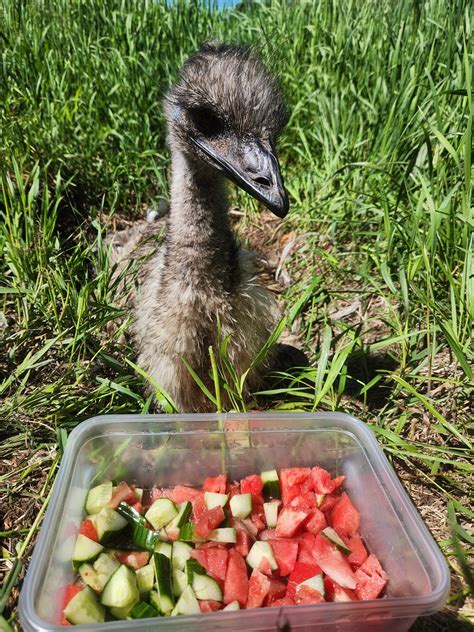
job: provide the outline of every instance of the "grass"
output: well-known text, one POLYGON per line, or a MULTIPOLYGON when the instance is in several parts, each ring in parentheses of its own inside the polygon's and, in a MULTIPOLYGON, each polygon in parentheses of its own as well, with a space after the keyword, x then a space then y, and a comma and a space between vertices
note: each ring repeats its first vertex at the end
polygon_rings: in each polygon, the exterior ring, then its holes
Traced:
POLYGON ((104 236, 112 217, 132 217, 167 194, 167 156, 160 99, 185 57, 207 38, 254 43, 281 77, 292 117, 279 147, 293 209, 284 224, 266 223, 252 200, 236 191, 234 200, 245 213, 238 228, 251 243, 268 243, 267 254, 274 258, 287 246, 280 283, 289 326, 307 350, 312 365, 283 388, 275 387, 248 403, 242 397, 242 376, 235 376, 226 362, 225 343, 213 355, 214 392, 208 396, 220 409, 223 389, 231 393, 234 409, 258 406, 282 410, 340 409, 355 414, 371 425, 446 555, 454 574, 449 608, 442 617, 419 624, 417 629, 461 630, 473 616, 472 539, 472 430, 469 405, 473 378, 470 339, 474 309, 472 213, 472 28, 468 0, 308 2, 255 4, 243 10, 215 11, 197 2, 90 2, 5 0, 0 9, 0 219, 0 432, 2 436, 0 486, 3 588, 0 593, 0 627, 17 626, 16 601, 32 543, 43 514, 68 430, 94 413, 148 412, 152 401, 144 395, 144 376, 135 368, 133 350, 122 339, 129 322, 112 301, 117 284, 111 273, 104 236), (109 325, 121 317, 123 323, 112 334, 109 325))

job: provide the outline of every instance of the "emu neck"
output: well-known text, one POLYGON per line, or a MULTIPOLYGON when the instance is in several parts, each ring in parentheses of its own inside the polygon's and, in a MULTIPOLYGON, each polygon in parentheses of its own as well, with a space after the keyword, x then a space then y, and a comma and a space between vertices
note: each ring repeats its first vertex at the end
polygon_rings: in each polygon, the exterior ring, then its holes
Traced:
POLYGON ((225 179, 216 171, 197 163, 180 152, 174 152, 172 163, 171 204, 166 245, 166 267, 171 270, 175 279, 181 278, 188 286, 195 286, 206 289, 215 288, 218 292, 231 291, 235 283, 238 270, 237 259, 238 247, 229 223, 225 179))

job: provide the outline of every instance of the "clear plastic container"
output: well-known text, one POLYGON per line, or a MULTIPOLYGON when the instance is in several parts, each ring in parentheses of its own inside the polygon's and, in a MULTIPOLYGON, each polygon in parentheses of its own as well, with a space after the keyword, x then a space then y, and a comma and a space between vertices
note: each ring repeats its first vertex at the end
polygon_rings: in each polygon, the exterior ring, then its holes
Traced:
POLYGON ((321 465, 334 475, 345 474, 345 486, 361 515, 361 532, 369 550, 377 555, 390 578, 384 599, 363 602, 333 603, 212 613, 194 616, 110 622, 98 625, 78 626, 82 630, 96 631, 207 630, 310 630, 320 632, 400 632, 408 630, 418 616, 433 613, 444 606, 449 590, 449 574, 446 562, 385 457, 373 434, 364 423, 345 414, 323 412, 315 414, 271 414, 104 416, 83 422, 71 433, 55 487, 20 596, 20 620, 25 631, 59 631, 57 589, 73 579, 70 561, 75 537, 70 535, 83 519, 83 507, 88 488, 105 480, 116 479, 135 480, 139 486, 201 485, 205 477, 225 472, 232 478, 239 479, 249 474, 273 468, 321 465))

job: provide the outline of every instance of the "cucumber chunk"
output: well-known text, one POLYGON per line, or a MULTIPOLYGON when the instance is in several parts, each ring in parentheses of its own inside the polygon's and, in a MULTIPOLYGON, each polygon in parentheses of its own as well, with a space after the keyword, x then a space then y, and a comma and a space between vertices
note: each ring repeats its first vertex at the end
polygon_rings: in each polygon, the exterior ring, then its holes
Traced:
POLYGON ((208 540, 217 542, 228 543, 237 543, 237 538, 236 529, 232 527, 225 527, 223 528, 218 528, 211 531, 208 536, 208 540))
POLYGON ((117 608, 126 608, 131 607, 139 601, 139 591, 137 585, 136 575, 134 571, 122 564, 112 575, 104 588, 101 598, 101 603, 107 606, 117 608))
POLYGON ((69 602, 63 612, 68 621, 73 624, 91 624, 104 622, 105 618, 105 610, 104 606, 100 604, 93 590, 87 585, 83 590, 73 597, 69 602))
POLYGON ((104 547, 100 544, 88 538, 82 534, 79 534, 77 538, 72 558, 73 565, 76 569, 85 562, 93 562, 103 550, 104 547))
POLYGON ((186 561, 185 568, 185 572, 188 584, 192 586, 194 574, 202 575, 206 575, 206 571, 198 561, 192 558, 191 558, 186 561))
POLYGON ((233 496, 230 500, 230 509, 233 517, 238 518, 244 519, 248 517, 252 511, 252 497, 251 493, 247 493, 243 494, 237 494, 233 496))
POLYGON ((85 512, 88 514, 95 514, 100 512, 111 500, 113 492, 113 486, 111 481, 110 481, 89 489, 85 505, 85 512))
POLYGON ((324 598, 325 594, 325 590, 322 572, 312 577, 305 580, 296 586, 296 594, 301 586, 307 586, 318 591, 324 598))
POLYGON ((190 558, 193 547, 192 547, 184 542, 179 541, 175 541, 172 546, 173 547, 172 558, 172 565, 174 569, 184 570, 186 561, 190 558))
POLYGON ((273 551, 269 542, 263 541, 256 541, 252 546, 246 559, 247 563, 251 568, 255 569, 259 569, 261 563, 263 558, 266 558, 269 563, 272 570, 277 570, 278 566, 274 556, 273 551))
POLYGON ((137 583, 138 591, 139 589, 140 596, 148 594, 152 590, 154 585, 154 581, 155 577, 154 568, 152 564, 148 564, 140 568, 135 571, 137 583))
POLYGON ((326 539, 337 547, 342 552, 348 556, 351 552, 351 551, 333 528, 327 527, 321 531, 321 535, 323 535, 326 539))
POLYGON ((110 540, 112 536, 126 527, 129 522, 117 512, 109 507, 104 507, 96 516, 94 521, 99 541, 103 544, 106 544, 110 540))
POLYGON ((181 595, 176 605, 172 611, 171 616, 181 615, 185 615, 200 614, 201 610, 198 602, 191 587, 192 586, 187 586, 181 595))
POLYGON ((281 497, 281 493, 279 479, 277 471, 275 469, 267 471, 261 473, 261 478, 263 483, 263 487, 262 492, 265 500, 280 499, 281 497))
POLYGON ((98 579, 100 586, 99 592, 102 591, 107 582, 111 576, 117 569, 121 565, 112 554, 103 552, 99 556, 94 563, 93 567, 97 574, 98 579))
POLYGON ((112 616, 116 619, 121 620, 125 620, 130 618, 130 613, 134 606, 130 606, 122 608, 116 607, 109 607, 109 611, 112 616))
POLYGON ((171 500, 164 498, 158 498, 151 506, 144 516, 153 527, 153 528, 158 530, 172 521, 177 515, 178 511, 175 505, 171 500))
POLYGON ((172 569, 172 592, 175 597, 179 597, 182 593, 188 584, 187 577, 185 572, 179 569, 172 569))
POLYGON ((193 591, 197 599, 204 600, 209 600, 222 601, 222 592, 217 582, 212 578, 206 575, 194 574, 192 584, 193 591))
POLYGON ((161 553, 155 553, 153 556, 153 561, 155 569, 155 573, 158 596, 159 610, 165 614, 171 611, 174 606, 174 599, 172 589, 171 563, 169 558, 165 555, 161 553))
POLYGON ((206 491, 204 494, 204 501, 206 506, 208 510, 210 510, 218 506, 223 507, 225 506, 228 500, 228 494, 209 492, 206 491))
POLYGON ((129 615, 131 619, 138 619, 158 617, 160 616, 160 612, 155 608, 149 604, 145 603, 146 602, 141 601, 132 608, 129 615))
POLYGON ((154 550, 156 553, 160 553, 164 555, 169 559, 171 560, 172 557, 173 547, 171 544, 164 542, 159 541, 156 545, 154 550))
POLYGON ((85 585, 89 586, 96 592, 100 592, 103 586, 102 585, 99 576, 97 572, 91 564, 85 563, 78 568, 78 571, 85 585))
POLYGON ((191 513, 192 509, 192 505, 190 501, 185 501, 177 506, 178 513, 174 519, 168 524, 165 530, 168 535, 175 540, 179 537, 180 533, 180 528, 187 523, 191 513))
POLYGON ((263 504, 264 511, 266 523, 268 528, 274 528, 276 527, 279 508, 282 502, 278 500, 274 500, 263 504))
POLYGON ((225 611, 235 611, 240 610, 240 605, 238 601, 233 601, 230 603, 221 610, 225 611))

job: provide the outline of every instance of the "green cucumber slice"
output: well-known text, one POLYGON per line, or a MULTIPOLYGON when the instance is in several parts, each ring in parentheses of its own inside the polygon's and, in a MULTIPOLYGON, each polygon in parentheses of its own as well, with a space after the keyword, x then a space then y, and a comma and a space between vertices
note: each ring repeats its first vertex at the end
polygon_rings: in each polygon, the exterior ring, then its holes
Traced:
POLYGON ((138 619, 158 617, 160 616, 160 612, 152 606, 145 602, 141 601, 132 608, 129 615, 131 619, 138 619))
POLYGON ((153 552, 160 538, 160 534, 156 531, 152 531, 145 526, 146 522, 145 517, 126 503, 123 502, 118 505, 117 511, 132 527, 132 540, 136 546, 153 552))
POLYGON ((256 541, 252 546, 246 559, 247 563, 251 568, 255 569, 259 569, 261 563, 263 558, 267 558, 268 561, 272 570, 277 570, 278 566, 274 556, 273 551, 269 542, 263 541, 256 541))
POLYGON ((222 601, 222 592, 217 582, 212 578, 206 575, 194 574, 192 584, 193 591, 197 599, 204 600, 209 600, 222 601))
POLYGON ((134 606, 130 606, 121 608, 117 607, 109 607, 108 609, 111 615, 116 619, 121 620, 125 620, 130 618, 130 613, 134 606))
POLYGON ((202 542, 206 541, 197 537, 194 532, 194 527, 192 523, 186 523, 180 528, 179 539, 181 541, 197 543, 202 542))
POLYGON ((232 527, 225 527, 223 528, 218 528, 211 531, 208 536, 208 540, 217 542, 228 543, 237 543, 237 538, 236 529, 232 527))
POLYGON ((113 492, 113 486, 111 481, 108 481, 89 490, 86 500, 85 507, 85 512, 88 514, 95 514, 100 512, 111 500, 113 492))
POLYGON ((129 524, 134 525, 145 525, 146 521, 144 516, 143 516, 135 509, 125 502, 121 502, 117 507, 117 511, 129 524))
POLYGON ((156 544, 155 548, 155 552, 163 554, 171 560, 172 556, 173 548, 172 544, 166 543, 161 541, 156 544))
POLYGON ((279 508, 282 502, 278 500, 274 500, 263 504, 264 511, 266 523, 268 528, 274 528, 276 527, 279 508))
POLYGON ((126 519, 110 507, 105 507, 95 516, 95 520, 94 522, 98 537, 100 543, 105 544, 110 540, 112 536, 126 527, 128 523, 126 519))
POLYGON ((192 509, 192 505, 190 501, 186 501, 178 505, 177 504, 178 513, 174 519, 167 525, 166 530, 166 534, 170 536, 175 539, 179 538, 180 532, 180 528, 187 523, 191 513, 192 509))
POLYGON ((138 589, 141 596, 149 593, 153 589, 155 576, 153 564, 148 564, 140 568, 135 571, 138 589))
POLYGON ((193 547, 192 547, 184 542, 178 541, 174 541, 172 547, 173 547, 172 558, 172 566, 177 569, 184 570, 186 561, 190 558, 193 547))
POLYGON ((98 579, 100 586, 99 592, 101 592, 112 574, 116 571, 120 564, 112 554, 103 552, 105 553, 101 553, 94 563, 93 567, 97 574, 98 579))
POLYGON ((103 585, 102 587, 101 581, 97 572, 91 564, 85 563, 78 568, 78 571, 84 584, 91 587, 95 592, 101 592, 103 585))
POLYGON ((158 498, 151 506, 148 510, 145 515, 146 520, 153 526, 153 528, 158 530, 172 521, 177 515, 178 511, 175 505, 171 500, 164 498, 158 498))
POLYGON ((333 544, 342 552, 346 555, 350 555, 351 551, 333 528, 327 527, 321 531, 321 535, 323 535, 327 540, 333 544))
POLYGON ((171 611, 174 606, 174 601, 172 589, 171 561, 167 556, 161 553, 154 553, 153 557, 153 561, 155 569, 156 584, 159 598, 158 602, 160 611, 165 614, 171 611))
POLYGON ((185 568, 185 572, 188 584, 192 586, 194 574, 205 575, 206 571, 198 561, 192 558, 191 558, 186 561, 185 568))
POLYGON ((172 611, 171 616, 181 615, 185 615, 200 614, 201 612, 199 604, 190 585, 189 587, 188 585, 181 595, 176 605, 172 611))
POLYGON ((77 538, 72 558, 73 565, 76 569, 85 562, 93 562, 99 555, 103 551, 104 547, 100 544, 88 538, 82 534, 79 534, 77 538))
POLYGON ((91 624, 104 622, 105 618, 105 610, 104 606, 100 604, 94 591, 87 585, 83 590, 74 596, 69 602, 63 612, 67 620, 73 624, 91 624))
POLYGON ((180 597, 180 596, 188 584, 187 577, 185 572, 179 569, 172 569, 172 592, 175 597, 180 597))
POLYGON ((101 598, 101 603, 107 606, 117 608, 126 608, 131 607, 139 601, 139 591, 137 585, 136 575, 134 571, 122 564, 112 575, 104 588, 101 598))
POLYGON ((240 610, 240 605, 238 601, 233 601, 230 603, 221 610, 225 611, 235 611, 240 610))
POLYGON ((263 487, 262 491, 264 498, 266 501, 274 499, 281 499, 281 493, 279 479, 276 469, 271 470, 267 471, 261 473, 261 478, 263 483, 263 487))
POLYGON ((252 497, 251 493, 247 493, 243 494, 237 494, 233 496, 230 500, 230 509, 233 517, 243 519, 247 518, 251 514, 252 510, 252 497))
POLYGON ((228 494, 209 492, 206 491, 204 494, 204 501, 206 506, 208 510, 210 510, 216 507, 223 507, 227 504, 228 498, 228 494))

